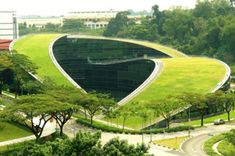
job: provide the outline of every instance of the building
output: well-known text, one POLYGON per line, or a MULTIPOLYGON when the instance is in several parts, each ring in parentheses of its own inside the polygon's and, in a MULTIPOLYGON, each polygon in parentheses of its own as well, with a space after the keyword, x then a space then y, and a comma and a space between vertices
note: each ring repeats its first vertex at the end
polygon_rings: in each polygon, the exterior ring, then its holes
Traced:
POLYGON ((12 11, 0 11, 0 50, 8 50, 9 46, 12 41, 13 40, 18 38, 18 28, 16 12, 12 11))
POLYGON ((85 26, 89 28, 94 29, 102 28, 106 27, 111 19, 116 17, 116 14, 119 12, 117 11, 109 10, 111 11, 85 11, 75 12, 71 12, 63 18, 66 19, 79 19, 84 22, 85 26))
POLYGON ((47 18, 19 18, 19 22, 20 24, 24 24, 25 23, 27 27, 33 26, 33 25, 38 28, 41 28, 47 24, 50 23, 54 24, 59 25, 61 26, 63 23, 63 18, 59 17, 53 17, 49 18, 49 17, 47 18))

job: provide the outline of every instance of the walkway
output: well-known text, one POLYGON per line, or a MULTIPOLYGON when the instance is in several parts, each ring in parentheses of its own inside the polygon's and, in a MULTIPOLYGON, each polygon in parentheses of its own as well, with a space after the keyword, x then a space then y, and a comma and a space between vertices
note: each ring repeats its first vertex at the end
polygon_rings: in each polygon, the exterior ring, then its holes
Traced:
MULTIPOLYGON (((187 141, 183 144, 182 149, 182 151, 177 151, 162 147, 154 145, 149 143, 151 139, 151 135, 144 135, 144 139, 143 140, 145 144, 149 144, 150 145, 150 147, 149 151, 151 154, 165 156, 186 156, 184 155, 191 156, 191 151, 201 149, 201 145, 203 144, 206 139, 199 143, 200 139, 201 136, 206 136, 210 137, 210 136, 218 133, 222 133, 230 130, 235 127, 234 125, 221 125, 217 126, 213 125, 208 125, 207 127, 199 128, 196 129, 192 131, 191 132, 192 139, 188 142, 187 141), (194 143, 199 144, 196 148, 194 143), (193 141, 195 140, 199 140, 198 142, 193 141)), ((119 134, 103 132, 101 138, 101 143, 104 144, 113 138, 118 137, 121 139, 127 140, 130 144, 134 144, 141 143, 142 141, 142 135, 119 134)), ((82 126, 78 124, 74 121, 70 121, 65 127, 64 132, 72 139, 79 130, 85 131, 89 131, 94 132, 95 130, 82 126)), ((183 136, 187 136, 188 135, 188 131, 184 131, 182 132, 160 134, 158 134, 152 135, 152 140, 158 140, 177 137, 183 136)))

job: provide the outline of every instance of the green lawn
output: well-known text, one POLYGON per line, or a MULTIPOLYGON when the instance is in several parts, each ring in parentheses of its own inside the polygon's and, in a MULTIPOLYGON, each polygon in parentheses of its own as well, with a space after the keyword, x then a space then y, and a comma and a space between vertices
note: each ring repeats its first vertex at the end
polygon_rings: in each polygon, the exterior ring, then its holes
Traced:
MULTIPOLYGON (((213 122, 217 119, 222 119, 227 120, 227 113, 222 113, 224 114, 217 115, 210 117, 204 119, 204 124, 213 123, 215 123, 213 122)), ((201 120, 199 118, 198 120, 194 120, 190 122, 190 125, 196 125, 194 126, 199 125, 201 124, 201 120)), ((230 117, 231 119, 235 119, 235 110, 233 110, 232 112, 231 110, 230 117)), ((188 125, 188 122, 185 122, 185 125, 188 125)))
POLYGON ((234 156, 235 150, 234 146, 225 140, 224 139, 224 134, 219 134, 221 135, 216 135, 212 137, 208 140, 206 141, 204 145, 204 149, 207 154, 211 156, 219 156, 219 154, 215 153, 212 148, 214 144, 222 140, 222 142, 220 142, 217 148, 220 153, 224 156, 234 156))
POLYGON ((38 66, 37 75, 39 78, 43 79, 46 77, 50 78, 54 82, 59 85, 70 85, 71 87, 71 84, 60 72, 53 63, 51 59, 50 58, 48 49, 51 42, 56 38, 60 36, 60 34, 38 34, 36 35, 29 35, 17 41, 14 45, 14 50, 17 50, 19 53, 24 54, 30 58, 32 62, 36 64, 38 66))
POLYGON ((31 135, 33 134, 29 131, 29 130, 22 126, 14 123, 0 122, 0 127, 3 127, 3 129, 0 129, 0 142, 14 139, 24 137, 31 135))
POLYGON ((218 142, 224 138, 224 135, 222 134, 218 135, 212 137, 204 143, 204 147, 203 148, 206 153, 210 156, 219 156, 217 153, 216 154, 212 148, 214 144, 218 142))
MULTIPOLYGON (((212 91, 220 81, 224 78, 226 71, 225 67, 220 63, 212 59, 202 58, 192 58, 189 57, 185 58, 178 58, 162 59, 164 66, 163 70, 159 78, 158 78, 148 87, 136 97, 128 103, 121 108, 123 111, 131 109, 133 107, 132 102, 138 102, 142 105, 150 101, 156 101, 164 98, 170 95, 175 95, 190 92, 200 93, 204 94, 212 91)), ((126 125, 133 128, 141 128, 142 123, 142 119, 138 116, 132 114, 132 117, 127 120, 126 125)), ((146 108, 138 111, 137 114, 143 111, 148 111, 149 113, 147 121, 150 121, 153 113, 146 108)))
POLYGON ((218 145, 218 150, 222 155, 227 156, 234 156, 235 154, 235 150, 234 146, 230 143, 224 140, 218 145))
POLYGON ((86 35, 82 36, 82 38, 101 39, 112 40, 124 42, 136 44, 151 48, 171 56, 174 57, 187 57, 186 55, 179 51, 175 49, 159 44, 151 42, 136 40, 127 39, 115 38, 109 38, 98 36, 93 36, 86 35))
POLYGON ((179 150, 181 144, 187 139, 188 139, 188 136, 181 136, 183 137, 178 137, 167 139, 165 139, 153 141, 153 143, 159 145, 159 146, 163 146, 174 149, 179 150))

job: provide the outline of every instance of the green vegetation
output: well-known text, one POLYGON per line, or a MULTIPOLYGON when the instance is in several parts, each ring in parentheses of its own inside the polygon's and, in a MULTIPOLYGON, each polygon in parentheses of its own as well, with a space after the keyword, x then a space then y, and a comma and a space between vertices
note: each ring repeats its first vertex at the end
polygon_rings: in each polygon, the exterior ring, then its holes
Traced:
POLYGON ((166 146, 166 147, 174 149, 179 150, 181 144, 187 139, 188 139, 188 136, 184 136, 182 137, 178 137, 167 139, 153 141, 153 143, 158 145, 161 146, 166 146))
MULTIPOLYGON (((214 123, 215 120, 220 119, 227 120, 227 113, 223 113, 223 114, 216 115, 211 117, 208 117, 204 119, 204 124, 213 123, 214 123)), ((196 126, 201 124, 199 123, 202 121, 198 120, 192 120, 190 123, 190 125, 196 126)), ((231 111, 231 117, 234 121, 235 117, 235 110, 231 111)), ((185 125, 189 124, 187 123, 189 122, 185 122, 185 125)))
POLYGON ((221 135, 217 135, 212 137, 208 140, 205 142, 204 146, 204 150, 208 155, 213 156, 219 156, 217 153, 216 154, 212 148, 213 145, 218 142, 224 138, 224 136, 222 133, 221 135))
POLYGON ((155 41, 165 45, 167 44, 172 46, 181 51, 183 51, 187 54, 192 55, 205 55, 221 59, 229 63, 234 62, 235 57, 234 52, 235 48, 234 44, 235 40, 235 22, 234 9, 231 4, 232 1, 228 0, 207 0, 203 1, 198 1, 194 9, 188 9, 177 7, 173 9, 160 11, 158 6, 156 5, 152 7, 153 14, 142 19, 141 24, 137 24, 126 17, 129 14, 125 12, 120 12, 109 24, 104 32, 104 35, 114 37, 129 38, 153 41, 155 41))
POLYGON ((218 146, 217 148, 220 153, 225 156, 233 156, 235 152, 235 141, 234 137, 235 135, 235 131, 233 128, 232 130, 226 133, 214 136, 205 142, 204 147, 205 152, 209 155, 212 156, 219 156, 218 154, 213 151, 212 146, 216 143, 220 141, 221 141, 218 146))
MULTIPOLYGON (((205 58, 173 58, 171 59, 162 59, 164 66, 163 70, 159 78, 152 82, 150 86, 149 86, 142 92, 127 104, 120 108, 120 111, 135 109, 134 107, 144 105, 152 101, 157 101, 163 99, 168 96, 179 95, 185 93, 198 93, 205 94, 212 91, 215 86, 223 79, 226 72, 224 66, 220 63, 214 60, 205 58)), ((133 116, 126 121, 126 125, 133 128, 141 128, 142 118, 138 115, 133 116)), ((143 109, 138 109, 136 113, 137 115, 139 112, 150 111, 145 106, 143 109)), ((150 121, 154 114, 152 111, 148 112, 148 117, 147 121, 150 121)), ((115 122, 116 119, 112 121, 115 122)))
POLYGON ((42 33, 63 33, 82 34, 86 34, 102 36, 104 29, 95 29, 87 28, 84 24, 84 22, 78 19, 65 19, 62 26, 59 24, 48 23, 40 28, 39 28, 34 25, 28 25, 28 27, 27 28, 27 23, 19 23, 19 35, 21 36, 29 34, 42 33))
POLYGON ((78 132, 74 139, 70 139, 66 136, 62 137, 56 137, 48 141, 44 140, 40 143, 29 142, 17 144, 15 147, 10 147, 6 149, 6 147, 0 148, 1 155, 26 155, 35 156, 42 155, 40 156, 57 155, 63 156, 74 155, 80 156, 87 155, 94 155, 98 156, 109 155, 117 155, 134 156, 132 155, 139 156, 149 156, 148 151, 149 147, 144 144, 131 145, 125 140, 119 140, 118 138, 114 138, 109 141, 103 145, 101 145, 101 132, 94 133, 84 132, 78 132))
POLYGON ((234 146, 230 143, 224 140, 218 145, 218 150, 222 155, 227 156, 233 156, 235 152, 234 146))
POLYGON ((84 117, 79 116, 75 116, 77 117, 77 122, 85 126, 100 130, 106 132, 120 133, 133 134, 155 134, 167 132, 168 133, 182 131, 188 130, 190 128, 192 131, 194 128, 195 127, 184 126, 180 126, 172 128, 166 129, 162 128, 149 130, 131 130, 115 127, 108 124, 105 124, 98 121, 93 121, 93 124, 91 125, 89 120, 84 118, 84 117))
POLYGON ((29 57, 30 60, 38 67, 37 72, 37 76, 41 79, 49 78, 55 83, 59 85, 65 85, 72 86, 70 82, 65 78, 55 66, 52 61, 50 57, 48 52, 50 43, 55 39, 55 38, 61 36, 58 34, 41 34, 39 35, 30 35, 23 38, 16 42, 14 46, 14 50, 18 51, 18 53, 23 54, 29 57))
POLYGON ((15 123, 1 122, 0 123, 0 127, 3 127, 1 128, 0 129, 0 142, 10 140, 19 138, 24 137, 31 135, 33 134, 29 131, 30 130, 20 125, 15 123))

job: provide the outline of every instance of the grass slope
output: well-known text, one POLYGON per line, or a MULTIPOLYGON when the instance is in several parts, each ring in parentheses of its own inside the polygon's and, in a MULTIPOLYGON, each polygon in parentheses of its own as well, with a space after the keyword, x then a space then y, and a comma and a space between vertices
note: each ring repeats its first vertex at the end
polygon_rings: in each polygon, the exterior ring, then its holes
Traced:
MULTIPOLYGON (((215 120, 220 119, 227 120, 228 116, 227 118, 227 113, 223 113, 223 114, 216 115, 211 117, 206 118, 205 116, 204 120, 204 124, 213 123, 214 123, 215 120)), ((190 125, 197 126, 201 124, 201 120, 199 118, 198 120, 194 120, 190 122, 190 125)), ((230 112, 230 116, 231 120, 234 120, 235 118, 235 110, 233 110, 230 112)), ((188 125, 188 122, 183 123, 186 125, 188 125)))
POLYGON ((153 143, 158 145, 161 146, 167 147, 173 149, 178 150, 180 149, 180 145, 187 139, 188 139, 188 136, 181 136, 183 137, 178 137, 166 139, 159 140, 153 141, 153 143))
MULTIPOLYGON (((200 93, 204 94, 209 92, 224 78, 226 71, 225 67, 219 62, 215 60, 211 59, 203 58, 194 58, 187 57, 183 58, 178 58, 162 59, 164 66, 163 70, 159 78, 157 79, 148 87, 131 101, 122 107, 122 111, 127 111, 133 108, 132 102, 138 102, 143 105, 149 101, 161 100, 170 95, 175 95, 190 92, 200 93)), ((142 120, 138 115, 134 115, 129 119, 127 120, 126 125, 133 128, 141 128, 142 120)), ((153 112, 152 112, 146 108, 140 110, 135 114, 140 114, 144 111, 148 111, 148 117, 147 121, 150 121, 150 118, 153 118, 153 112)))
POLYGON ((113 38, 109 38, 97 36, 81 35, 78 36, 81 38, 98 39, 111 40, 124 42, 131 43, 144 46, 147 47, 160 51, 163 53, 164 53, 173 57, 187 57, 186 55, 179 51, 169 47, 164 46, 160 44, 148 42, 147 41, 133 40, 129 39, 113 38))
POLYGON ((24 137, 31 135, 33 134, 29 131, 29 130, 22 126, 17 124, 4 122, 0 122, 0 126, 3 126, 3 129, 0 130, 0 142, 14 139, 24 137))
POLYGON ((32 35, 26 36, 22 38, 15 43, 13 48, 20 53, 25 55, 29 57, 33 63, 34 63, 38 66, 37 75, 39 78, 44 79, 45 77, 49 77, 52 81, 59 85, 71 85, 71 84, 60 72, 53 63, 51 59, 50 58, 48 50, 50 44, 55 38, 61 36, 58 34, 39 34, 35 35, 32 35))

